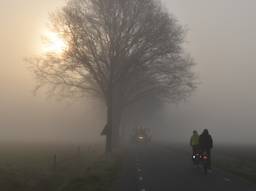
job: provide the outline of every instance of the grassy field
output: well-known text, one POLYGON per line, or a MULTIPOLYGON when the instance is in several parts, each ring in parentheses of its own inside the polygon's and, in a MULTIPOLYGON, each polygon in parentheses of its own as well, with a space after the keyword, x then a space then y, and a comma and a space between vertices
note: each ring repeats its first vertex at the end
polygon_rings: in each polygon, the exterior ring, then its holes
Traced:
MULTIPOLYGON (((68 145, 46 144, 21 144, 17 145, 5 144, 0 144, 0 190, 7 191, 111 191, 113 182, 117 178, 121 165, 121 156, 116 156, 111 160, 106 160, 104 156, 104 147, 101 145, 68 145)), ((256 183, 256 158, 255 147, 251 146, 229 146, 219 145, 214 147, 212 155, 213 159, 213 164, 215 168, 222 169, 256 183)), ((182 152, 185 150, 188 154, 191 152, 188 145, 173 147, 182 152)))
POLYGON ((118 174, 120 165, 118 158, 114 156, 112 160, 105 160, 103 153, 103 147, 100 145, 82 145, 78 147, 77 145, 35 144, 37 145, 29 144, 21 144, 17 145, 1 144, 0 149, 0 190, 9 191, 79 191, 106 191, 110 190, 113 182, 118 174))
POLYGON ((220 145, 221 146, 216 146, 216 148, 214 148, 213 155, 213 163, 215 167, 222 169, 231 173, 239 176, 252 182, 256 183, 256 152, 255 154, 256 147, 254 146, 240 146, 232 145, 228 146, 220 145))

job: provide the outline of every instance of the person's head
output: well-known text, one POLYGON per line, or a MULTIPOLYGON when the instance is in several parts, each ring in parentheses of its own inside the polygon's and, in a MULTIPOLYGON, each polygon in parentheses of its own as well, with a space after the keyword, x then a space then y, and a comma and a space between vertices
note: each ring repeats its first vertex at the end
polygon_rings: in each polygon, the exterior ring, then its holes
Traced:
POLYGON ((193 134, 196 135, 198 134, 196 130, 193 130, 193 134))
POLYGON ((203 134, 208 135, 209 135, 209 133, 207 129, 204 129, 203 132, 203 134))

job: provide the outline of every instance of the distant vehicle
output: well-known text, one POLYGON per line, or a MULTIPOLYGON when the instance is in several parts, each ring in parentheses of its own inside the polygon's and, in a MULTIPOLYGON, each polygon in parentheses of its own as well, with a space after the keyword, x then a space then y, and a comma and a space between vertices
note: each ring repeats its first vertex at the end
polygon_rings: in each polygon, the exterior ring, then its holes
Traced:
POLYGON ((140 127, 141 128, 136 128, 134 133, 132 137, 132 142, 138 143, 141 144, 146 144, 150 142, 151 142, 151 138, 150 131, 148 129, 140 127))
POLYGON ((151 137, 150 137, 147 135, 137 135, 136 138, 136 143, 147 143, 151 142, 151 137))

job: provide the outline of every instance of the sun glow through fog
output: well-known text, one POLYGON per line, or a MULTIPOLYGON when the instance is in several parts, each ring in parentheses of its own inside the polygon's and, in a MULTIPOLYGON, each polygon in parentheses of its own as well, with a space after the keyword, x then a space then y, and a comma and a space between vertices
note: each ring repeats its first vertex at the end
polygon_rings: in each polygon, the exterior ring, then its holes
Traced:
POLYGON ((42 40, 43 38, 43 44, 41 49, 43 54, 55 54, 59 55, 63 53, 67 47, 67 45, 63 39, 57 33, 50 31, 46 31, 43 35, 42 40))

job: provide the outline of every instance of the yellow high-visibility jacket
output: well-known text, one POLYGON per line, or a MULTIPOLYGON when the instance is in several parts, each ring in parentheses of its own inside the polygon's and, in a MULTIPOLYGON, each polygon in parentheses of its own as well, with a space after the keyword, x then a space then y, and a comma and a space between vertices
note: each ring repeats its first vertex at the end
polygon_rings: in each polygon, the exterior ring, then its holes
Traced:
POLYGON ((191 146, 195 146, 199 145, 199 135, 197 134, 193 134, 191 137, 190 144, 191 146))

